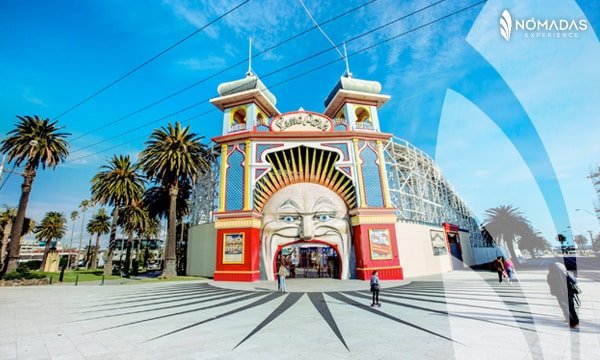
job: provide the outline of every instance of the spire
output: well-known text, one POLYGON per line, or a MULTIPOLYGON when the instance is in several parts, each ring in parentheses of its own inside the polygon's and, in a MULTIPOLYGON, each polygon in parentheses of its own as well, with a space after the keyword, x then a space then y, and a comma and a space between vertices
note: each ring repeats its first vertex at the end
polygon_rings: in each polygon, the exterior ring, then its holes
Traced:
POLYGON ((252 68, 252 39, 253 38, 249 37, 248 60, 248 70, 246 74, 247 76, 251 76, 253 75, 252 68))
POLYGON ((346 44, 344 41, 343 45, 344 53, 344 58, 346 67, 346 71, 345 76, 349 78, 353 77, 352 76, 352 73, 350 72, 349 65, 348 57, 347 53, 346 44))

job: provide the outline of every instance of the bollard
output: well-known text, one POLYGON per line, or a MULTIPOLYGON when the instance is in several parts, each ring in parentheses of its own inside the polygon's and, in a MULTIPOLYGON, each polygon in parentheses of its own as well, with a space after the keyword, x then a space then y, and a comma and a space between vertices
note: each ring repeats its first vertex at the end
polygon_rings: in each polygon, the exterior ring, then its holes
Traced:
POLYGON ((78 277, 80 276, 76 275, 75 284, 76 287, 78 284, 78 277))
POLYGON ((104 285, 105 277, 105 275, 102 275, 101 285, 104 285))
POLYGON ((53 275, 50 276, 49 284, 52 285, 53 283, 53 275))

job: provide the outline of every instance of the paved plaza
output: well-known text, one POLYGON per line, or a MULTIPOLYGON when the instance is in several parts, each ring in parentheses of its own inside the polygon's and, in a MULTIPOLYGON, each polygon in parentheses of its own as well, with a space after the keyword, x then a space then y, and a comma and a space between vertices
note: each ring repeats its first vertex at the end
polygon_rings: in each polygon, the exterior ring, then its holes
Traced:
POLYGON ((205 281, 109 285, 89 284, 7 288, 0 288, 0 359, 299 359, 499 359, 599 359, 600 350, 600 272, 594 271, 578 274, 581 287, 580 330, 570 330, 545 282, 545 270, 520 270, 520 284, 511 286, 497 284, 495 273, 465 270, 410 281, 384 282, 381 296, 382 308, 371 308, 367 282, 323 279, 288 279, 288 294, 277 293, 275 283, 217 283, 205 281))

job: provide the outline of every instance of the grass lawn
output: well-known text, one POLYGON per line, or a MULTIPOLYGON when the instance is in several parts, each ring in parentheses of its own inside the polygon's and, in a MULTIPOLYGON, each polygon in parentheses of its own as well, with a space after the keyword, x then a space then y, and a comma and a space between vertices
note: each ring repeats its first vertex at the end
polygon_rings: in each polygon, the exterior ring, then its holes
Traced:
MULTIPOLYGON (((97 270, 81 270, 77 271, 73 270, 69 271, 65 271, 64 275, 63 282, 75 282, 77 276, 79 276, 78 282, 87 281, 101 281, 102 279, 103 272, 102 268, 97 270)), ((45 275, 49 277, 53 275, 53 282, 58 282, 60 274, 59 272, 55 273, 46 272, 45 275)), ((120 279, 120 276, 112 275, 105 278, 107 280, 120 279)))

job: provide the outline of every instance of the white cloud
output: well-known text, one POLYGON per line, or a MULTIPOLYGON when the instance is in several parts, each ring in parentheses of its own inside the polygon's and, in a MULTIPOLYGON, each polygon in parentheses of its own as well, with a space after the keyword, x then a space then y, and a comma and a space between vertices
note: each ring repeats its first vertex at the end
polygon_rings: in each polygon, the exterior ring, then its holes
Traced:
POLYGON ((33 95, 29 89, 25 89, 22 93, 22 96, 24 100, 32 104, 43 107, 48 107, 46 103, 41 99, 38 97, 33 95))
POLYGON ((223 68, 226 64, 225 58, 214 56, 207 56, 202 58, 189 58, 182 60, 178 61, 177 64, 183 66, 188 69, 196 71, 211 70, 223 68))

